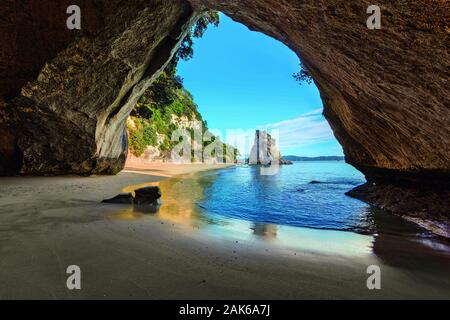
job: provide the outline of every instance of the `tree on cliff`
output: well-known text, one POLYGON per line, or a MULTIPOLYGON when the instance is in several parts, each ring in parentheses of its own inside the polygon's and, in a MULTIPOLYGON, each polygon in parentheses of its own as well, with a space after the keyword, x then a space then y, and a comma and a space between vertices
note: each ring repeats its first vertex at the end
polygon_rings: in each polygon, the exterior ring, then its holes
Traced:
MULTIPOLYGON (((178 95, 177 92, 183 88, 183 79, 176 75, 177 66, 180 59, 187 61, 193 57, 194 52, 193 45, 194 43, 193 38, 201 38, 210 25, 218 26, 220 21, 220 17, 217 11, 208 11, 198 20, 182 41, 180 46, 174 56, 160 76, 146 91, 132 112, 132 116, 137 116, 148 119, 152 117, 154 107, 162 111, 176 100, 178 95)), ((191 103, 187 103, 190 110, 196 113, 197 109, 191 103)))
POLYGON ((208 11, 201 17, 199 19, 194 26, 190 31, 185 37, 182 42, 180 47, 175 55, 174 59, 171 61, 176 65, 181 58, 186 61, 192 58, 194 53, 193 46, 193 38, 201 38, 204 34, 207 29, 210 25, 218 26, 220 22, 220 17, 217 11, 208 11))
POLYGON ((301 85, 303 83, 311 84, 313 80, 312 76, 310 74, 307 69, 300 60, 300 71, 296 73, 293 74, 294 79, 301 85))

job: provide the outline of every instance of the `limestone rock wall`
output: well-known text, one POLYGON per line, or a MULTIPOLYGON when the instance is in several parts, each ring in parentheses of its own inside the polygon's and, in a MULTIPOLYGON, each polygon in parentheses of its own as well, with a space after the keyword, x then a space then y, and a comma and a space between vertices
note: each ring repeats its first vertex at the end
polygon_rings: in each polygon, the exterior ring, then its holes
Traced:
MULTIPOLYGON (((75 1, 82 8, 83 28, 80 32, 65 29, 66 9, 71 1, 4 0, 0 9, 0 120, 3 143, 0 148, 0 172, 13 171, 19 168, 21 173, 79 173, 114 172, 121 167, 125 158, 125 119, 136 98, 151 81, 169 58, 182 34, 196 16, 188 1, 137 0, 133 1, 75 1)), ((381 0, 376 3, 382 8, 382 30, 368 30, 366 26, 368 0, 284 1, 253 0, 189 0, 196 10, 210 8, 220 10, 251 28, 265 33, 283 42, 297 53, 314 78, 325 104, 324 113, 346 154, 346 160, 364 172, 370 180, 395 179, 420 182, 432 180, 446 184, 450 175, 450 96, 448 80, 450 66, 449 39, 450 6, 448 1, 381 0)))
POLYGON ((189 3, 180 0, 168 1, 159 0, 109 1, 68 1, 8 0, 1 5, 0 18, 0 80, 1 88, 0 127, 4 137, 0 152, 0 173, 13 173, 17 171, 27 174, 70 174, 117 173, 122 168, 126 158, 127 146, 125 121, 135 102, 171 57, 184 33, 196 17, 189 3), (66 8, 71 4, 77 4, 81 7, 82 19, 82 30, 68 30, 66 26, 66 8))

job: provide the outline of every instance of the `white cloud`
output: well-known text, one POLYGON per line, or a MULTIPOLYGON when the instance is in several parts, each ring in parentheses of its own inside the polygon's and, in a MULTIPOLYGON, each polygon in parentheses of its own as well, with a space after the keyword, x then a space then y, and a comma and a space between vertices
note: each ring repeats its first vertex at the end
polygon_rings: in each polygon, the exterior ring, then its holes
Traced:
POLYGON ((335 139, 332 131, 328 123, 322 115, 322 109, 320 108, 303 114, 296 118, 282 121, 275 123, 268 124, 258 127, 270 132, 274 130, 278 130, 278 144, 281 149, 294 147, 298 147, 321 143, 333 140, 335 139))
POLYGON ((302 114, 301 117, 315 115, 321 115, 323 111, 323 109, 322 108, 319 108, 315 109, 306 113, 302 114))

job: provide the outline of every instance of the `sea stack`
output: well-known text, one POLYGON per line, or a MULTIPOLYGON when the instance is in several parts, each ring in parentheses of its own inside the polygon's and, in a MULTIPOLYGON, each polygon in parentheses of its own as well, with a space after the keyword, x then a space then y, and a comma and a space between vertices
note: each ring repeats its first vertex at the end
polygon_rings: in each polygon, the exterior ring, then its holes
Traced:
POLYGON ((290 161, 283 160, 275 139, 267 132, 263 130, 256 130, 254 142, 248 159, 248 163, 254 165, 270 165, 274 161, 278 161, 280 165, 287 164, 292 164, 292 162, 290 161))

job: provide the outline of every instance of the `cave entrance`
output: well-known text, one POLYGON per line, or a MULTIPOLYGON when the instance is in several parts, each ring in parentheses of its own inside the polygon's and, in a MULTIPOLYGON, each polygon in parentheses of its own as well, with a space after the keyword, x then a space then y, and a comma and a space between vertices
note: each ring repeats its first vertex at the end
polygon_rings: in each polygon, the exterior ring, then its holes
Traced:
MULTIPOLYGON (((332 157, 332 159, 342 159, 343 153, 342 148, 335 138, 329 125, 322 114, 323 106, 319 91, 299 62, 297 55, 282 43, 259 32, 253 32, 243 25, 234 21, 223 13, 217 14, 210 13, 193 27, 192 31, 185 39, 175 58, 171 61, 157 81, 150 87, 134 109, 128 122, 130 151, 128 160, 162 161, 169 160, 172 144, 170 137, 177 125, 194 129, 194 120, 202 121, 202 125, 226 142, 233 144, 239 144, 235 136, 239 134, 254 135, 258 129, 277 133, 277 146, 283 156, 292 159, 296 157, 332 157)), ((246 143, 238 146, 241 160, 248 157, 250 144, 246 143)), ((249 141, 249 136, 239 141, 249 141)))
MULTIPOLYGON (((188 129, 191 139, 195 139, 198 122, 227 146, 235 147, 238 152, 237 163, 234 170, 196 180, 188 178, 190 192, 175 182, 161 185, 163 197, 183 191, 184 196, 192 191, 192 202, 202 206, 191 211, 209 220, 211 212, 255 223, 254 230, 266 230, 273 235, 273 230, 279 225, 346 230, 353 229, 367 230, 371 227, 366 218, 370 213, 366 204, 346 196, 346 192, 365 181, 361 173, 344 162, 342 149, 323 115, 323 106, 319 91, 299 62, 297 55, 280 42, 261 33, 253 32, 223 14, 200 20, 183 42, 181 48, 160 77, 146 92, 132 112, 128 122, 130 149, 127 168, 144 168, 156 161, 172 161, 171 151, 178 142, 170 139, 174 131, 181 127, 188 129), (263 171, 265 166, 251 166, 255 135, 262 138, 271 148, 271 166, 276 156, 275 151, 281 153, 281 166, 274 171, 263 171), (240 197, 235 196, 238 189, 240 197)), ((173 211, 177 204, 169 198, 164 198, 163 203, 171 203, 161 208, 162 215, 173 211)), ((260 160, 259 144, 256 144, 257 164, 265 164, 260 160)), ((195 149, 189 159, 195 162, 195 149)))

